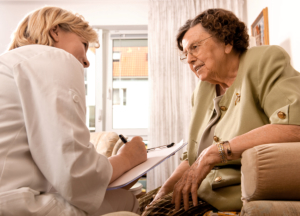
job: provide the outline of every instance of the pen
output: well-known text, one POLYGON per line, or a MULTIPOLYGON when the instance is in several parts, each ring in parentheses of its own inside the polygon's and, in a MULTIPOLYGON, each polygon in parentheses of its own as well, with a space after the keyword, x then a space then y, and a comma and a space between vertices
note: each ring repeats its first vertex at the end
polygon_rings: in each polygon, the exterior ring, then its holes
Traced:
POLYGON ((149 148, 147 149, 147 153, 152 150, 165 148, 169 148, 173 146, 174 146, 175 143, 171 143, 171 144, 164 145, 151 148, 149 148))
POLYGON ((119 137, 124 144, 128 143, 127 142, 126 138, 121 134, 120 133, 119 137))

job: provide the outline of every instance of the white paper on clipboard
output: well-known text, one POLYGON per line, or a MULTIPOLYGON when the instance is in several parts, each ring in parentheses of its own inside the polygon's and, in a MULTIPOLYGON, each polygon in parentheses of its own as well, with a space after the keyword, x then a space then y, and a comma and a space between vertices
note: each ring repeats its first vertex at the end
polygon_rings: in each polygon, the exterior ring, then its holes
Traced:
POLYGON ((129 184, 143 175, 158 165, 168 158, 173 155, 185 146, 187 145, 187 143, 183 143, 183 139, 182 141, 169 148, 157 149, 150 151, 147 154, 147 160, 141 164, 128 171, 121 176, 113 182, 108 186, 107 190, 112 190, 120 188, 125 186, 129 184))

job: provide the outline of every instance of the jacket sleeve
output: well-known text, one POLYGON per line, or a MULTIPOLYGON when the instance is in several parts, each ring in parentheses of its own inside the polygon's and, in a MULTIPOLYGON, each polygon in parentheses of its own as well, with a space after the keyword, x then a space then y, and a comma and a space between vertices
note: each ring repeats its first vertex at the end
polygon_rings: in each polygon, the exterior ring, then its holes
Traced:
POLYGON ((41 53, 19 64, 14 66, 13 71, 15 80, 19 90, 30 151, 33 159, 46 178, 53 186, 60 195, 71 204, 88 213, 95 213, 100 207, 112 174, 112 168, 108 160, 105 156, 98 154, 91 143, 89 143, 89 131, 85 124, 85 99, 84 76, 83 67, 74 56, 60 49, 52 49, 41 53))
POLYGON ((262 108, 266 114, 269 118, 271 124, 287 124, 300 125, 300 75, 290 64, 290 58, 288 54, 282 48, 278 46, 269 46, 265 51, 262 58, 259 62, 258 67, 258 92, 258 97, 261 104, 262 108))

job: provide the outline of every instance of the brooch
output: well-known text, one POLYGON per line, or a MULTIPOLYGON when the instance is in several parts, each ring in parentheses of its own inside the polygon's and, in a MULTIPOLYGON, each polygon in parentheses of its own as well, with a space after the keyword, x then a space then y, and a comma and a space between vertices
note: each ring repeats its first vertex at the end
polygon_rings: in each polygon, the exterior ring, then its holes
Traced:
POLYGON ((236 93, 236 97, 235 104, 236 106, 239 101, 240 103, 240 97, 241 97, 239 93, 236 93))

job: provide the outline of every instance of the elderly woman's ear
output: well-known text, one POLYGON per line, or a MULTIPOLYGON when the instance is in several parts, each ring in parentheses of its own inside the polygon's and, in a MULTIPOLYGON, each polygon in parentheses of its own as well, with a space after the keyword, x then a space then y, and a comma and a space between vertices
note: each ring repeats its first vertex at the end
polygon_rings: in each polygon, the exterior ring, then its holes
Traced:
POLYGON ((228 43, 228 44, 225 45, 225 52, 226 54, 230 54, 232 52, 233 46, 233 45, 228 43))

